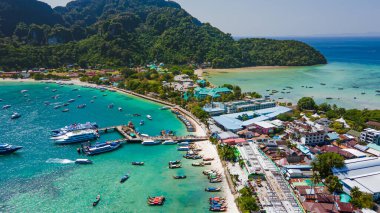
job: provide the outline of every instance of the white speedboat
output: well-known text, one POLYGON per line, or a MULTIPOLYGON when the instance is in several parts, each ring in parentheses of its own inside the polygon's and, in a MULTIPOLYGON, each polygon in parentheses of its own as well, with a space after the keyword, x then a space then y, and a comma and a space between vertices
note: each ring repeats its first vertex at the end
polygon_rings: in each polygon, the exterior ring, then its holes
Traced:
POLYGON ((92 164, 93 162, 91 160, 87 159, 76 159, 75 163, 78 164, 92 164))
POLYGON ((119 111, 123 111, 123 110, 120 106, 118 109, 119 111))
POLYGON ((152 116, 150 115, 145 116, 150 120, 152 120, 152 116))
POLYGON ((11 115, 11 119, 16 119, 21 117, 22 116, 18 113, 16 112, 11 115))

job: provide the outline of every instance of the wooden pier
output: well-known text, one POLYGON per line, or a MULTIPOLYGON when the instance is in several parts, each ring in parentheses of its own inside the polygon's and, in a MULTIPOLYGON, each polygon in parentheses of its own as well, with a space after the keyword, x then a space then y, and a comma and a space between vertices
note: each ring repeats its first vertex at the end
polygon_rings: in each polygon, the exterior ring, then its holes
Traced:
POLYGON ((201 141, 208 140, 208 137, 186 136, 150 136, 148 137, 142 136, 138 134, 131 128, 130 127, 121 125, 122 126, 115 126, 103 128, 98 129, 99 134, 104 134, 112 132, 117 132, 123 136, 123 137, 124 138, 117 140, 111 142, 117 142, 136 143, 140 143, 144 141, 145 140, 161 140, 163 141, 168 140, 172 140, 180 142, 196 142, 201 141))

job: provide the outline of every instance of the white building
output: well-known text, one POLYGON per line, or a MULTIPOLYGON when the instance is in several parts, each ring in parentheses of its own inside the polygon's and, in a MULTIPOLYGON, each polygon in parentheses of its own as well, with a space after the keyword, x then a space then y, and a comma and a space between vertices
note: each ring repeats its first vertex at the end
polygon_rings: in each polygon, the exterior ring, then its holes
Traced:
POLYGON ((368 129, 364 129, 361 133, 360 138, 361 141, 369 143, 374 143, 378 145, 380 145, 380 131, 375 129, 367 128, 368 129))
POLYGON ((296 120, 287 124, 287 127, 286 132, 289 134, 290 138, 304 145, 316 145, 325 143, 325 138, 327 134, 327 132, 324 126, 314 123, 304 119, 300 119, 302 120, 296 120))
POLYGON ((375 200, 380 200, 380 184, 378 184, 380 177, 380 157, 366 157, 364 158, 360 158, 345 160, 345 166, 341 168, 335 168, 332 170, 335 176, 337 176, 341 181, 343 185, 343 191, 349 194, 353 187, 359 187, 360 191, 372 194, 375 200))

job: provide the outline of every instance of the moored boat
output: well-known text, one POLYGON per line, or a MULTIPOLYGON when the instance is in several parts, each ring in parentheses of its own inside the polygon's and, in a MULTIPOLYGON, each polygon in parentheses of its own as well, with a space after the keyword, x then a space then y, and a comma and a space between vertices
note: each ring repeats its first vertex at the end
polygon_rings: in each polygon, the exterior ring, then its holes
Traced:
POLYGON ((173 140, 167 140, 161 143, 164 145, 173 145, 177 144, 177 142, 173 140))
POLYGON ((169 169, 174 169, 183 167, 180 165, 182 164, 169 164, 169 169))
POLYGON ((92 146, 83 147, 82 150, 86 155, 95 155, 99 154, 113 151, 121 147, 121 143, 117 142, 106 142, 104 143, 99 143, 92 146))
POLYGON ((100 195, 97 195, 96 199, 93 203, 94 208, 96 206, 97 206, 100 201, 101 197, 100 199, 100 195))
POLYGON ((87 159, 76 159, 75 163, 78 164, 92 164, 93 162, 91 160, 87 159))
POLYGON ((10 154, 15 152, 20 149, 24 147, 20 146, 17 146, 6 144, 0 144, 0 155, 10 154))
POLYGON ((11 105, 5 105, 1 108, 3 109, 7 109, 11 107, 11 105))
POLYGON ((148 197, 147 202, 148 205, 154 206, 158 206, 163 205, 165 201, 165 197, 163 196, 159 196, 155 197, 148 197))
POLYGON ((15 112, 11 115, 11 119, 16 119, 21 117, 21 115, 19 113, 15 112))
POLYGON ((86 107, 86 104, 81 104, 77 106, 78 109, 82 109, 86 107))
POLYGON ((129 179, 129 175, 127 174, 123 176, 122 176, 120 180, 120 183, 124 183, 125 181, 129 179))
POLYGON ((161 143, 161 141, 157 140, 145 140, 140 144, 145 145, 160 145, 161 143))
POLYGON ((176 176, 173 176, 174 179, 185 179, 188 177, 185 175, 180 175, 176 176))
POLYGON ((52 130, 52 133, 58 134, 59 133, 65 133, 78 130, 95 129, 99 128, 98 127, 97 123, 93 122, 87 122, 82 124, 80 123, 75 123, 68 126, 63 127, 55 130, 52 130))
POLYGON ((69 112, 69 109, 65 108, 67 109, 63 109, 62 112, 69 112))
POLYGON ((213 161, 215 159, 213 158, 203 158, 203 161, 213 161))
POLYGON ((207 187, 206 186, 205 191, 210 192, 220 192, 221 190, 221 188, 219 187, 207 187))
POLYGON ((152 116, 150 115, 145 116, 148 118, 146 119, 152 120, 152 116))
POLYGON ((112 109, 114 106, 114 104, 109 104, 108 107, 110 109, 112 109))
POLYGON ((69 103, 71 103, 75 101, 75 99, 72 99, 68 100, 69 103))
POLYGON ((69 132, 65 134, 58 136, 53 137, 50 139, 54 140, 55 143, 60 144, 70 144, 75 143, 84 142, 96 139, 100 136, 96 130, 89 129, 87 130, 80 130, 69 132))
POLYGON ((197 163, 192 163, 192 166, 197 167, 203 167, 205 164, 202 162, 195 162, 197 163))
POLYGON ((122 112, 120 111, 122 111, 124 110, 120 107, 119 106, 118 111, 122 112))
POLYGON ((144 125, 145 122, 142 120, 140 122, 140 126, 144 125))
POLYGON ((189 142, 182 142, 178 143, 178 146, 188 146, 189 144, 189 142))
POLYGON ((144 162, 140 162, 136 161, 131 163, 132 165, 136 165, 140 166, 144 165, 144 162))
POLYGON ((164 106, 159 109, 161 110, 167 110, 171 108, 167 106, 166 106, 164 106))
POLYGON ((176 149, 179 151, 188 151, 191 149, 187 146, 181 146, 176 149))
POLYGON ((169 161, 169 165, 178 164, 182 163, 181 162, 181 160, 177 160, 175 161, 169 161))

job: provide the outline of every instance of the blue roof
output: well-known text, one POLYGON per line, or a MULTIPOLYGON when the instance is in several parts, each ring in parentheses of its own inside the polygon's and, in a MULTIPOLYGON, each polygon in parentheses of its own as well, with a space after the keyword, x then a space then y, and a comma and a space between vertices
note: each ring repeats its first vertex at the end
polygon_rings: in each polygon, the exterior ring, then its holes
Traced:
POLYGON ((327 135, 330 140, 337 140, 339 138, 339 134, 338 134, 335 132, 331 133, 328 133, 327 135))
POLYGON ((241 121, 237 119, 233 119, 223 116, 215 116, 217 117, 212 117, 215 121, 216 122, 221 125, 224 126, 225 129, 232 130, 240 130, 242 128, 241 121))
POLYGON ((241 129, 244 126, 248 126, 253 124, 253 123, 272 119, 276 117, 278 115, 287 112, 291 111, 291 109, 286 107, 278 106, 274 107, 260 110, 243 112, 228 114, 223 115, 214 117, 213 118, 216 122, 225 127, 226 129, 235 130, 241 129), (245 121, 242 121, 238 119, 239 116, 243 116, 245 114, 254 118, 245 121), (257 117, 253 117, 256 115, 257 117))

